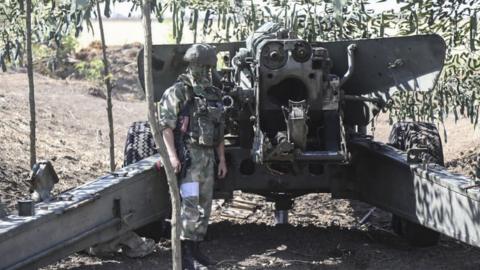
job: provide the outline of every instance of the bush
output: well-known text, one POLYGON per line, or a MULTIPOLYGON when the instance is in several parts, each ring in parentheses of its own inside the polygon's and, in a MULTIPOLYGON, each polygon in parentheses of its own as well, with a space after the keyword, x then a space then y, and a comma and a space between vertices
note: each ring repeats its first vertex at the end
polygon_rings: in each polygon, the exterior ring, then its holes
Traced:
POLYGON ((103 61, 99 59, 94 59, 90 61, 82 61, 76 64, 75 65, 75 69, 79 76, 83 77, 90 81, 99 82, 102 80, 103 76, 103 70, 104 68, 103 61))
POLYGON ((59 48, 55 43, 45 44, 36 44, 32 47, 34 59, 35 70, 40 73, 48 76, 65 78, 73 72, 73 69, 69 68, 69 58, 74 54, 76 49, 78 45, 78 41, 72 33, 62 39, 59 48))

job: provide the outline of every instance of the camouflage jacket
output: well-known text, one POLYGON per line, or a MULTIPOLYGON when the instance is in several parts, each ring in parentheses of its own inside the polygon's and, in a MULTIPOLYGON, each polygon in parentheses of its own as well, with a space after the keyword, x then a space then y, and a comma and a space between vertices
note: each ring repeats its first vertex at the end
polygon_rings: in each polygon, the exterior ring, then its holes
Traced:
POLYGON ((187 114, 189 121, 186 142, 206 146, 216 146, 223 138, 224 121, 223 114, 223 106, 221 103, 221 94, 219 89, 214 87, 204 87, 194 84, 191 76, 182 73, 179 77, 176 83, 164 92, 160 101, 157 105, 157 110, 160 127, 162 130, 168 127, 178 132, 179 127, 180 115, 184 113, 185 107, 189 105, 187 114))

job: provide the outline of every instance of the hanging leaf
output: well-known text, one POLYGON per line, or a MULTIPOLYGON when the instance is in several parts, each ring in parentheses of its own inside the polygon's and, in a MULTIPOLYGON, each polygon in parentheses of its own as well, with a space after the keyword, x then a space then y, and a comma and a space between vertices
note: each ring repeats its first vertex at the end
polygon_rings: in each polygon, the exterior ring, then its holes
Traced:
POLYGON ((333 4, 335 15, 336 20, 339 25, 343 25, 343 9, 345 5, 347 2, 347 0, 333 0, 333 4))
POLYGON ((180 44, 183 36, 184 25, 185 17, 185 9, 182 7, 180 10, 179 16, 177 19, 177 26, 178 26, 176 34, 176 44, 180 44))
MULTIPOLYGON (((110 4, 110 0, 103 0, 105 1, 104 4, 104 16, 108 18, 110 17, 111 13, 110 4)), ((101 1, 99 0, 93 0, 96 1, 101 1)))
MULTIPOLYGON (((89 0, 73 0, 72 3, 72 7, 74 10, 78 10, 87 8, 89 6, 90 2, 89 0)), ((23 0, 19 0, 21 1, 23 0)))
POLYGON ((253 1, 254 0, 251 0, 251 14, 253 25, 253 29, 251 30, 255 31, 258 28, 257 21, 256 7, 253 1))
POLYGON ((380 37, 384 37, 385 25, 385 17, 383 11, 381 14, 380 27, 380 31, 379 35, 380 37))
POLYGON ((473 15, 473 16, 470 17, 470 26, 469 30, 470 36, 470 51, 474 52, 476 51, 475 44, 476 37, 477 31, 477 12, 475 11, 473 15))
POLYGON ((210 20, 211 10, 209 9, 207 9, 205 13, 204 21, 203 26, 203 35, 206 36, 208 32, 210 20))
POLYGON ((6 64, 5 62, 3 53, 1 53, 0 56, 0 65, 2 69, 3 72, 6 72, 7 70, 6 64))
POLYGON ((174 1, 172 5, 172 32, 173 38, 176 38, 177 36, 177 21, 178 11, 176 2, 174 1))
POLYGON ((230 35, 229 33, 232 20, 232 18, 230 17, 228 17, 226 26, 225 35, 225 41, 228 42, 230 41, 230 35))
POLYGON ((194 32, 193 41, 195 43, 197 42, 197 38, 198 22, 198 9, 195 9, 193 15, 193 20, 192 27, 194 32))

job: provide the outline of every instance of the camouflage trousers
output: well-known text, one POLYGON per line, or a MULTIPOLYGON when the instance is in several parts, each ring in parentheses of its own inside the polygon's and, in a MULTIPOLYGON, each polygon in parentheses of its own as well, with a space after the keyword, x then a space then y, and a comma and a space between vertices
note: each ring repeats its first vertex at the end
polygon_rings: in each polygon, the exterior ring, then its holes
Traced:
POLYGON ((209 148, 194 146, 188 146, 190 151, 191 163, 190 167, 187 169, 185 177, 180 180, 181 210, 181 240, 202 241, 206 233, 212 205, 213 188, 215 179, 214 170, 215 157, 213 148, 209 148))

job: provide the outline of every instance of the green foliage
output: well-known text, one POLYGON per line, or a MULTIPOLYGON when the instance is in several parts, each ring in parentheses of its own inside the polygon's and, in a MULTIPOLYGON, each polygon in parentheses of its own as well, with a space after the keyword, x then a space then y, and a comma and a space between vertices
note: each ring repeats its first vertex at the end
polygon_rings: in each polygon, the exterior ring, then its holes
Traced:
POLYGON ((74 35, 71 34, 64 37, 61 42, 61 46, 59 47, 60 51, 60 54, 66 56, 70 55, 75 52, 79 45, 79 43, 77 39, 74 35))
POLYGON ((11 62, 13 60, 20 60, 21 53, 23 45, 23 37, 25 36, 24 23, 20 24, 18 22, 21 17, 22 23, 25 19, 23 1, 8 1, 0 4, 0 25, 3 25, 0 29, 0 65, 5 72, 7 66, 7 62, 11 62))
MULTIPOLYGON (((84 18, 89 18, 90 14, 90 8, 75 9, 73 4, 68 1, 64 1, 52 0, 48 1, 33 0, 32 25, 32 42, 35 44, 42 44, 54 48, 61 48, 62 40, 73 32, 77 37, 81 30, 84 18)), ((24 51, 25 37, 25 8, 22 1, 12 0, 0 1, 0 19, 2 27, 0 30, 0 65, 5 72, 7 63, 12 62, 21 62, 24 51)))
POLYGON ((202 34, 201 40, 208 41, 213 40, 218 42, 237 40, 243 40, 260 25, 268 21, 280 22, 287 28, 297 32, 301 38, 311 41, 326 41, 384 37, 392 36, 436 33, 446 40, 448 48, 445 66, 436 88, 429 92, 398 92, 386 108, 390 113, 391 121, 407 119, 442 122, 447 116, 452 115, 457 119, 461 116, 468 116, 473 124, 477 125, 479 116, 480 90, 478 80, 480 76, 480 59, 478 51, 480 40, 478 36, 478 25, 480 2, 472 0, 445 0, 439 1, 407 0, 399 3, 401 12, 385 11, 380 13, 370 9, 369 3, 385 1, 353 0, 275 0, 255 1, 251 0, 223 1, 208 1, 180 0, 173 3, 171 10, 175 19, 173 23, 173 33, 177 43, 181 42, 185 30, 192 31, 196 41, 198 33, 202 34), (185 29, 183 23, 185 16, 189 18, 189 28, 185 29))
POLYGON ((475 127, 478 123, 480 99, 480 55, 477 49, 480 42, 477 35, 478 15, 480 5, 479 1, 420 1, 410 1, 402 7, 402 11, 396 20, 399 33, 403 35, 436 33, 442 36, 447 44, 447 54, 444 69, 437 86, 433 91, 415 93, 399 92, 387 108, 392 119, 410 119, 442 122, 448 115, 453 115, 456 121, 460 116, 467 116, 475 127))
POLYGON ((50 46, 43 44, 35 44, 32 46, 33 54, 34 58, 35 70, 43 74, 54 76, 56 72, 60 68, 65 65, 69 58, 75 51, 78 45, 78 41, 72 33, 62 39, 59 47, 54 46, 50 46))
MULTIPOLYGON (((469 117, 474 125, 478 124, 480 89, 478 83, 480 68, 478 26, 480 2, 473 0, 445 0, 439 1, 411 0, 399 1, 400 12, 388 11, 380 13, 370 10, 369 3, 384 2, 383 0, 218 0, 211 1, 199 0, 156 0, 152 6, 152 11, 160 22, 164 21, 164 15, 167 11, 173 13, 171 22, 175 43, 181 43, 185 36, 185 31, 189 31, 195 42, 243 40, 262 24, 268 21, 280 22, 286 27, 298 33, 300 37, 310 41, 328 41, 433 33, 439 34, 446 40, 448 48, 445 66, 435 90, 427 93, 419 92, 399 92, 386 108, 393 119, 409 119, 435 121, 443 121, 447 115, 453 115, 456 119, 462 115, 469 117)), ((35 11, 33 15, 35 44, 57 45, 73 31, 78 35, 84 22, 91 28, 90 18, 92 11, 93 0, 58 1, 53 0, 34 0, 35 11)), ((0 29, 0 66, 5 70, 7 62, 22 61, 24 29, 23 1, 6 0, 0 3, 0 24, 6 26, 0 29)), ((131 12, 141 6, 139 0, 104 0, 105 4, 104 15, 109 17, 111 6, 117 2, 132 2, 131 12)), ((91 69, 85 67, 79 68, 83 70, 91 69)))
MULTIPOLYGON (((76 0, 69 1, 63 0, 32 0, 32 4, 34 8, 32 14, 32 42, 35 44, 43 44, 49 47, 56 48, 60 48, 63 39, 67 39, 71 38, 70 34, 73 33, 76 38, 86 25, 88 29, 94 31, 91 20, 92 16, 97 16, 94 8, 97 0, 76 0)), ((25 14, 24 0, 0 0, 0 68, 5 71, 9 63, 17 63, 22 64, 22 58, 24 53, 25 35, 25 14)), ((106 17, 110 16, 112 5, 118 2, 128 2, 132 3, 132 11, 140 7, 140 0, 98 0, 104 4, 104 8, 103 12, 106 17)), ((152 6, 152 10, 160 21, 162 21, 163 15, 168 6, 160 1, 155 1, 157 3, 152 6)), ((177 1, 170 0, 170 4, 177 1)), ((62 55, 61 51, 56 55, 62 55)))
POLYGON ((173 16, 173 35, 177 38, 177 42, 181 42, 184 30, 191 30, 195 41, 198 35, 202 35, 202 40, 224 41, 243 40, 252 32, 265 22, 272 21, 281 23, 296 32, 303 38, 310 41, 321 40, 336 40, 368 37, 372 35, 367 29, 370 16, 364 8, 364 3, 357 1, 338 0, 330 1, 281 1, 275 0, 257 1, 251 0, 230 2, 232 1, 209 1, 179 0, 170 5, 173 16), (183 18, 189 18, 188 29, 184 29, 183 18))
POLYGON ((95 59, 91 61, 82 61, 76 64, 75 65, 75 69, 79 74, 81 76, 86 78, 87 80, 95 82, 99 82, 99 83, 103 81, 103 70, 104 68, 103 61, 99 59, 95 59))

